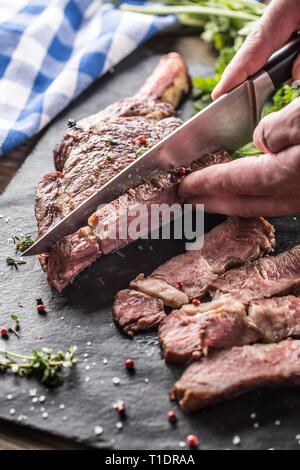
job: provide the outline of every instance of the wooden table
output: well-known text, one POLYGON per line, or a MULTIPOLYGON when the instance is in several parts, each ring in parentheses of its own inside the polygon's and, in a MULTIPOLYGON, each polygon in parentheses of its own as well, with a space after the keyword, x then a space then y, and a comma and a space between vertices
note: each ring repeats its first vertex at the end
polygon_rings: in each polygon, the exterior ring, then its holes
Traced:
MULTIPOLYGON (((0 421, 0 450, 59 450, 63 449, 68 450, 84 449, 84 446, 75 444, 66 440, 60 439, 38 432, 33 431, 0 421)), ((164 54, 173 51, 180 53, 188 63, 195 63, 200 62, 206 65, 212 65, 215 61, 215 54, 212 48, 201 40, 198 36, 177 36, 167 37, 161 36, 150 39, 144 46, 147 50, 160 54, 164 54)), ((0 158, 0 195, 4 190, 31 151, 38 140, 39 136, 35 136, 18 148, 13 150, 4 156, 0 158)), ((47 167, 44 171, 47 172, 47 167)))

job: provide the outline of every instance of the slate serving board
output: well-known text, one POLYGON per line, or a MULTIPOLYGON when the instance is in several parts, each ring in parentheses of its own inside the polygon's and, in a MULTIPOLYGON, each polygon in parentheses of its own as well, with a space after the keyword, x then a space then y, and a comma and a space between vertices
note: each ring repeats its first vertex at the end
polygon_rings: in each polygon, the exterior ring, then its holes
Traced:
MULTIPOLYGON (((122 98, 133 94, 153 69, 159 58, 140 49, 118 66, 113 74, 108 74, 96 83, 50 125, 5 192, 0 202, 0 327, 10 326, 10 314, 17 314, 21 322, 21 340, 12 335, 7 342, 0 338, 0 346, 23 353, 30 353, 33 348, 49 347, 66 350, 72 343, 77 345, 79 362, 76 368, 65 372, 66 378, 63 386, 54 390, 48 389, 34 380, 7 375, 0 375, 0 419, 18 423, 23 426, 45 431, 97 448, 136 449, 179 449, 187 434, 195 433, 199 436, 199 449, 219 449, 234 448, 232 437, 239 434, 242 449, 299 448, 295 436, 300 433, 300 401, 299 390, 287 389, 251 393, 190 416, 184 415, 176 404, 169 402, 168 392, 181 373, 182 367, 166 365, 163 360, 155 332, 139 335, 131 341, 121 333, 112 322, 111 309, 113 298, 117 291, 128 286, 128 282, 140 272, 148 274, 161 263, 184 250, 183 243, 176 241, 138 241, 122 251, 126 257, 115 254, 104 257, 83 273, 61 294, 52 292, 37 261, 33 258, 27 260, 27 264, 18 269, 6 266, 5 257, 14 253, 13 246, 8 239, 15 233, 37 233, 33 210, 36 185, 42 176, 53 169, 52 150, 62 135, 69 117, 79 119, 122 98), (126 403, 127 417, 121 430, 115 426, 119 419, 112 405, 119 398, 126 403), (128 374, 122 363, 127 357, 134 358, 136 366, 135 374, 128 374), (41 296, 47 307, 47 315, 36 313, 36 296, 41 296), (172 427, 165 416, 170 409, 177 410, 178 424, 172 427), (103 433, 97 437, 94 432, 95 425, 103 427, 103 433), (115 376, 120 379, 120 385, 114 385, 112 380, 115 376), (17 306, 18 301, 22 302, 23 308, 17 306), (255 420, 249 416, 256 412, 255 420), (31 396, 36 388, 36 397, 31 396)), ((273 219, 277 231, 278 253, 300 242, 299 217, 292 216, 273 219)), ((192 74, 211 74, 211 69, 198 65, 191 67, 192 74)), ((222 217, 206 217, 206 231, 219 223, 222 217)), ((191 104, 186 102, 180 112, 185 120, 191 114, 191 104)))

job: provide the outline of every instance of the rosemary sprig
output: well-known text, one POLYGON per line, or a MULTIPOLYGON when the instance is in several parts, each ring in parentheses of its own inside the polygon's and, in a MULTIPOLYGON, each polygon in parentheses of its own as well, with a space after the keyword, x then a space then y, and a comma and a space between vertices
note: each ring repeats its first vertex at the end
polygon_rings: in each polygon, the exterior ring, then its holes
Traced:
POLYGON ((15 353, 0 349, 0 353, 5 357, 0 358, 0 371, 4 372, 8 370, 20 376, 36 375, 41 381, 43 383, 50 386, 60 386, 63 380, 59 374, 60 367, 72 367, 77 363, 77 359, 73 358, 77 348, 76 346, 71 346, 66 354, 61 351, 55 354, 53 354, 51 349, 43 347, 41 351, 33 350, 32 355, 28 356, 15 353), (18 363, 15 359, 21 359, 18 363))

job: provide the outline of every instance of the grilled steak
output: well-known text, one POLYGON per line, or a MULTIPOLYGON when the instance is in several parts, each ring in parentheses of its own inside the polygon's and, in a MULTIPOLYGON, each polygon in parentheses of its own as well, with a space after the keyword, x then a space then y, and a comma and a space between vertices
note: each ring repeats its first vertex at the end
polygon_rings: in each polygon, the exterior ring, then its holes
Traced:
POLYGON ((177 308, 187 303, 186 299, 201 298, 207 291, 208 285, 222 273, 235 266, 239 266, 250 260, 253 260, 272 250, 275 244, 273 227, 263 219, 245 219, 234 217, 228 219, 205 235, 204 247, 200 250, 190 251, 173 258, 158 268, 145 280, 140 277, 136 280, 131 282, 130 286, 137 289, 163 299, 166 305, 177 308), (182 302, 170 302, 165 297, 163 292, 165 283, 180 292, 182 302), (160 281, 162 286, 162 293, 159 289, 160 281), (151 288, 154 282, 155 287, 151 288))
POLYGON ((158 331, 160 343, 164 351, 164 357, 167 362, 185 362, 197 359, 203 355, 207 355, 210 349, 228 349, 234 346, 241 346, 253 343, 257 341, 262 337, 260 331, 257 327, 247 316, 246 308, 241 302, 228 300, 227 302, 219 301, 205 303, 199 307, 195 307, 192 305, 185 305, 180 310, 174 311, 161 322, 158 331))
POLYGON ((290 250, 273 257, 264 258, 227 272, 211 283, 209 287, 210 292, 213 298, 217 299, 224 295, 228 294, 244 302, 254 299, 285 295, 290 293, 295 295, 299 291, 300 277, 300 245, 290 250))
MULTIPOLYGON (((141 237, 149 232, 148 226, 153 231, 157 229, 161 224, 161 214, 156 213, 150 208, 164 204, 170 207, 174 204, 183 204, 177 193, 177 187, 183 177, 179 172, 175 171, 164 175, 159 175, 152 180, 125 194, 92 215, 89 220, 89 224, 97 235, 102 253, 106 254, 114 250, 125 246, 135 239, 127 231, 128 226, 136 219, 139 227, 139 237, 141 237)), ((190 172, 196 171, 212 165, 231 161, 230 157, 225 151, 222 151, 204 156, 199 160, 187 165, 190 172)), ((175 216, 171 212, 170 217, 175 216)))
POLYGON ((289 337, 300 338, 300 299, 293 296, 282 297, 267 299, 261 299, 253 301, 247 306, 235 299, 221 299, 197 307, 190 304, 183 306, 180 310, 174 311, 161 322, 158 330, 160 342, 167 362, 186 362, 197 359, 215 349, 228 349, 234 346, 242 346, 251 344, 258 341, 269 343, 278 342, 289 337))
POLYGON ((253 389, 265 387, 300 386, 300 341, 294 340, 287 340, 277 344, 258 344, 241 347, 236 347, 226 351, 217 352, 190 365, 175 385, 171 393, 171 398, 178 400, 183 411, 189 413, 225 399, 242 394, 253 389))
MULTIPOLYGON (((169 54, 162 59, 152 75, 135 97, 122 100, 102 111, 79 122, 71 121, 61 143, 55 151, 54 156, 57 172, 46 175, 39 184, 35 209, 38 226, 38 239, 47 231, 105 183, 129 164, 133 158, 138 157, 145 149, 163 138, 183 123, 175 117, 174 107, 176 107, 184 94, 189 91, 190 83, 185 63, 178 54, 169 54)), ((50 284, 53 288, 60 291, 83 269, 102 254, 95 232, 84 229, 63 239, 53 247, 46 256, 42 255, 40 259, 50 284), (72 259, 69 263, 69 256, 72 251, 72 259)))
POLYGON ((282 297, 267 299, 260 299, 251 302, 248 312, 250 320, 259 328, 262 335, 261 340, 265 342, 278 342, 289 337, 300 337, 300 298, 292 296, 285 296, 287 297, 282 297))
POLYGON ((133 336, 136 331, 150 329, 158 325, 162 319, 166 316, 164 309, 164 305, 162 301, 143 293, 128 289, 119 292, 116 297, 113 309, 113 318, 128 336, 133 336))
MULTIPOLYGON (((200 250, 187 252, 173 258, 158 268, 147 279, 142 273, 129 284, 131 288, 163 300, 165 306, 179 308, 188 303, 191 298, 203 296, 207 291, 208 282, 217 277, 219 272, 223 272, 233 266, 242 264, 249 260, 255 259, 263 254, 272 250, 275 244, 273 227, 263 219, 252 219, 228 218, 227 220, 205 235, 204 247, 200 250)), ((123 316, 121 308, 118 312, 118 320, 123 316)), ((128 313, 125 306, 123 315, 127 317, 128 313)))

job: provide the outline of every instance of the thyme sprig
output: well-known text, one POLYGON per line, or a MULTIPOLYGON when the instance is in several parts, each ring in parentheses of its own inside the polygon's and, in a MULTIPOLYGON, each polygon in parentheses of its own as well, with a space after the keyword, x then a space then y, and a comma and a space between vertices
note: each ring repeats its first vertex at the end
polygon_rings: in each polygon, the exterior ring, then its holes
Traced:
POLYGON ((14 235, 12 236, 16 251, 19 251, 23 253, 25 251, 29 248, 34 244, 34 241, 31 236, 32 235, 26 234, 23 239, 16 235, 14 235))
POLYGON ((20 327, 20 322, 17 316, 15 315, 11 315, 11 318, 14 322, 13 326, 9 328, 9 331, 13 333, 18 337, 20 337, 19 331, 20 327))
POLYGON ((72 345, 66 353, 60 351, 54 355, 51 349, 45 347, 39 351, 33 350, 32 355, 28 356, 15 353, 0 349, 0 353, 4 356, 0 358, 0 371, 4 372, 11 369, 11 372, 20 376, 36 375, 40 379, 43 384, 55 387, 62 384, 63 381, 61 376, 59 375, 59 371, 62 367, 66 368, 75 366, 78 361, 74 357, 77 347, 72 345), (20 361, 15 361, 15 359, 19 359, 20 361))
POLYGON ((16 259, 10 256, 7 256, 6 261, 7 265, 12 266, 13 266, 17 269, 18 269, 18 265, 25 264, 27 264, 26 261, 20 259, 16 259))

